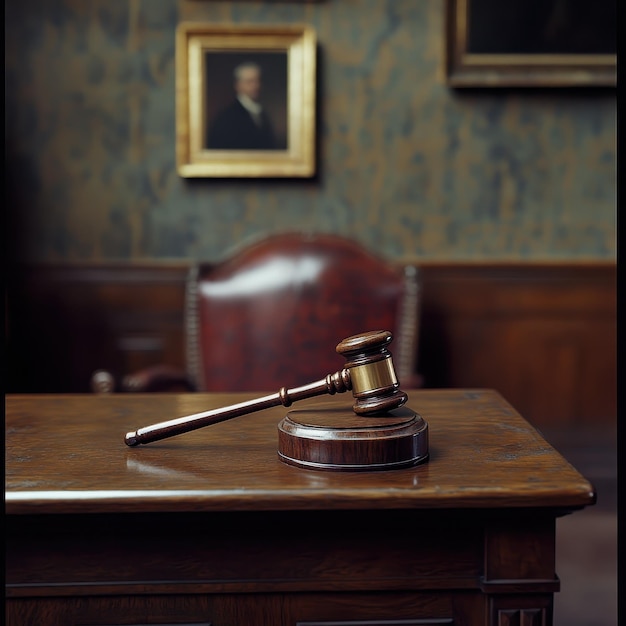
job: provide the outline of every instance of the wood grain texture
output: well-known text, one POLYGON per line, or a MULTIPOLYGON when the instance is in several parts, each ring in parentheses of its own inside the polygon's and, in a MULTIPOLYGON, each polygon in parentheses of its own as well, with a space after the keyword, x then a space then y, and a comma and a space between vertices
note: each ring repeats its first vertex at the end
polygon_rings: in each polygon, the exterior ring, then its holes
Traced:
POLYGON ((617 421, 617 297, 616 265, 612 264, 584 263, 580 264, 477 264, 468 265, 444 264, 424 269, 422 324, 423 330, 419 361, 428 387, 488 387, 498 389, 530 422, 539 427, 590 424, 611 424, 617 421))
POLYGON ((281 464, 276 455, 276 425, 284 409, 272 408, 253 416, 234 419, 144 448, 128 449, 122 434, 136 422, 244 400, 247 394, 8 395, 7 400, 6 570, 7 624, 54 626, 93 624, 197 623, 267 626, 356 623, 482 624, 500 626, 502 620, 541 617, 541 623, 551 624, 553 595, 560 587, 555 572, 555 517, 594 503, 593 487, 498 394, 489 390, 409 391, 410 401, 429 417, 434 432, 431 461, 425 465, 391 472, 317 472, 281 464))
MULTIPOLYGON (((612 263, 503 264, 483 263, 419 263, 423 285, 417 368, 428 388, 480 387, 497 389, 536 427, 617 423, 617 315, 616 265, 612 263)), ((48 265, 22 267, 8 278, 8 390, 12 392, 88 392, 91 374, 99 368, 108 369, 119 378, 142 367, 163 363, 185 369, 183 319, 184 287, 188 263, 134 264, 48 265)))
POLYGON ((480 590, 484 516, 470 513, 461 519, 457 514, 400 510, 345 511, 322 509, 301 511, 175 512, 170 513, 33 515, 10 516, 7 529, 12 541, 7 557, 11 595, 18 597, 38 590, 47 595, 80 595, 116 593, 115 586, 124 583, 126 593, 140 593, 148 582, 156 593, 185 593, 195 589, 203 593, 325 591, 359 591, 442 590, 449 589, 480 590), (420 539, 427 531, 429 539, 424 545, 420 539))
POLYGON ((322 506, 342 509, 393 508, 583 507, 594 502, 593 486, 562 458, 498 393, 488 390, 429 390, 410 393, 408 407, 418 411, 430 425, 430 461, 423 466, 379 474, 322 474, 287 466, 277 458, 277 424, 285 415, 285 407, 276 407, 134 450, 126 447, 123 434, 140 426, 250 399, 250 394, 126 395, 26 395, 6 396, 7 438, 6 504, 8 513, 52 513, 122 511, 283 510, 313 509, 322 506))
POLYGON ((380 417, 370 416, 366 419, 356 415, 344 404, 334 403, 330 406, 320 405, 308 410, 291 410, 278 425, 278 453, 282 461, 307 469, 317 470, 351 471, 394 470, 427 461, 428 456, 428 424, 413 411, 404 407, 390 411, 380 417))
POLYGON ((155 624, 186 626, 220 626, 226 624, 237 626, 328 626, 360 624, 397 626, 397 619, 412 620, 400 623, 407 626, 446 626, 454 622, 450 617, 455 607, 459 614, 468 614, 472 598, 457 601, 454 608, 452 601, 441 594, 431 594, 418 597, 412 593, 381 594, 371 593, 356 593, 336 594, 324 593, 278 594, 243 594, 166 596, 150 595, 130 597, 102 598, 95 597, 70 599, 49 598, 34 600, 11 599, 7 601, 8 626, 22 626, 26 624, 37 624, 41 626, 71 626, 89 623, 99 623, 112 626, 131 623, 140 626, 155 624), (423 621, 417 619, 416 615, 432 616, 423 621), (134 621, 129 622, 129 616, 136 616, 134 621))
POLYGON ((8 376, 8 389, 21 392, 86 392, 90 390, 90 378, 95 370, 105 369, 120 377, 128 373, 156 363, 184 369, 184 291, 188 264, 113 264, 95 266, 83 265, 21 268, 12 273, 8 283, 8 353, 12 364, 8 376))

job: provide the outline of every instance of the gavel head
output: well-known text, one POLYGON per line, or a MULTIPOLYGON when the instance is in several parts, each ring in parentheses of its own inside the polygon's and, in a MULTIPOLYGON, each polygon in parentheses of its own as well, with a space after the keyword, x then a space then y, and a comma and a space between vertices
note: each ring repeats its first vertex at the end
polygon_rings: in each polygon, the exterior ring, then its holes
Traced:
POLYGON ((335 349, 347 359, 345 368, 349 373, 355 402, 353 409, 358 415, 367 415, 381 413, 400 407, 408 400, 407 394, 400 390, 398 381, 392 363, 391 354, 387 349, 388 344, 392 341, 392 333, 388 331, 371 331, 366 333, 349 337, 340 342, 335 349))

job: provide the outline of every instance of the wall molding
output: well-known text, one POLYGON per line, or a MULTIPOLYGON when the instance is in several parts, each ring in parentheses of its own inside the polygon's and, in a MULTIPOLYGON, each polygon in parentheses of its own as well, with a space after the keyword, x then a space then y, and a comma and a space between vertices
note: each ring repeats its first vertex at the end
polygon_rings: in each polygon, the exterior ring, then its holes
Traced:
MULTIPOLYGON (((614 262, 595 261, 520 263, 508 262, 420 262, 423 285, 420 319, 418 367, 427 387, 485 387, 497 389, 523 415, 538 425, 584 424, 588 422, 613 423, 616 419, 616 348, 617 268, 614 262)), ((91 373, 98 368, 110 369, 119 376, 148 365, 163 363, 184 368, 183 306, 188 262, 176 260, 171 262, 34 264, 15 267, 7 286, 9 369, 9 391, 42 392, 88 392, 91 373)))

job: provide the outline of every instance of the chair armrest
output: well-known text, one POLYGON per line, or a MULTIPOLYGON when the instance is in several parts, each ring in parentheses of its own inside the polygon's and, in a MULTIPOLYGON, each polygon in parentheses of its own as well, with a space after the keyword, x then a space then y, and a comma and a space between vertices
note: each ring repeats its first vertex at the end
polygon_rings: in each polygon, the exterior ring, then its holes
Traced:
POLYGON ((155 365, 138 371, 124 377, 121 386, 121 391, 132 392, 193 392, 197 390, 185 371, 166 365, 155 365))
POLYGON ((123 378, 118 385, 113 375, 105 370, 96 370, 91 377, 91 388, 94 393, 133 392, 195 392, 196 388, 185 372, 176 368, 166 365, 155 365, 137 371, 123 378))

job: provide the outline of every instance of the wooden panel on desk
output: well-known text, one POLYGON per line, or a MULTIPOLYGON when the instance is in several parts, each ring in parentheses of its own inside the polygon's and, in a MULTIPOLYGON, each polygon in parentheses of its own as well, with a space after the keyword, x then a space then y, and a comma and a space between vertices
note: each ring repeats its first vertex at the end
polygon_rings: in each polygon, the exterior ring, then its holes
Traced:
MULTIPOLYGON (((13 513, 43 512, 58 513, 177 511, 189 510, 312 509, 321 505, 349 509, 417 506, 423 509, 502 506, 575 507, 591 503, 590 485, 496 392, 489 390, 426 390, 411 392, 407 404, 430 424, 430 461, 417 468, 359 475, 348 471, 342 479, 335 474, 294 469, 279 461, 277 454, 277 426, 288 410, 280 405, 136 448, 127 448, 123 435, 144 426, 255 398, 254 394, 147 394, 12 396, 6 397, 7 427, 6 511, 13 513), (319 487, 330 485, 337 488, 320 491, 319 487)), ((337 403, 352 407, 351 394, 337 396, 337 403)), ((298 402, 302 409, 328 399, 320 398, 298 402)))
MULTIPOLYGON (((137 448, 124 445, 124 433, 155 422, 249 400, 253 394, 8 395, 6 399, 6 571, 7 621, 9 626, 38 625, 197 623, 267 626, 367 624, 467 624, 501 625, 501 619, 540 615, 543 624, 551 622, 553 593, 560 587, 554 572, 555 518, 594 503, 594 487, 569 464, 496 391, 471 389, 409 391, 409 404, 429 422, 431 457, 425 464, 399 470, 371 472, 324 472, 307 470, 282 463, 277 456, 277 425, 288 409, 278 406, 137 448)), ((349 409, 353 399, 342 395, 335 400, 349 409)), ((297 404, 312 407, 321 399, 311 399, 297 404)))
POLYGON ((418 597, 413 593, 371 593, 227 594, 213 595, 197 594, 62 598, 23 599, 7 599, 8 626, 22 626, 29 624, 40 626, 81 626, 88 624, 143 626, 153 625, 172 626, 220 626, 224 624, 236 626, 441 626, 472 622, 458 622, 449 617, 454 613, 474 619, 481 618, 475 607, 476 603, 472 595, 454 601, 442 594, 426 594, 418 597))

